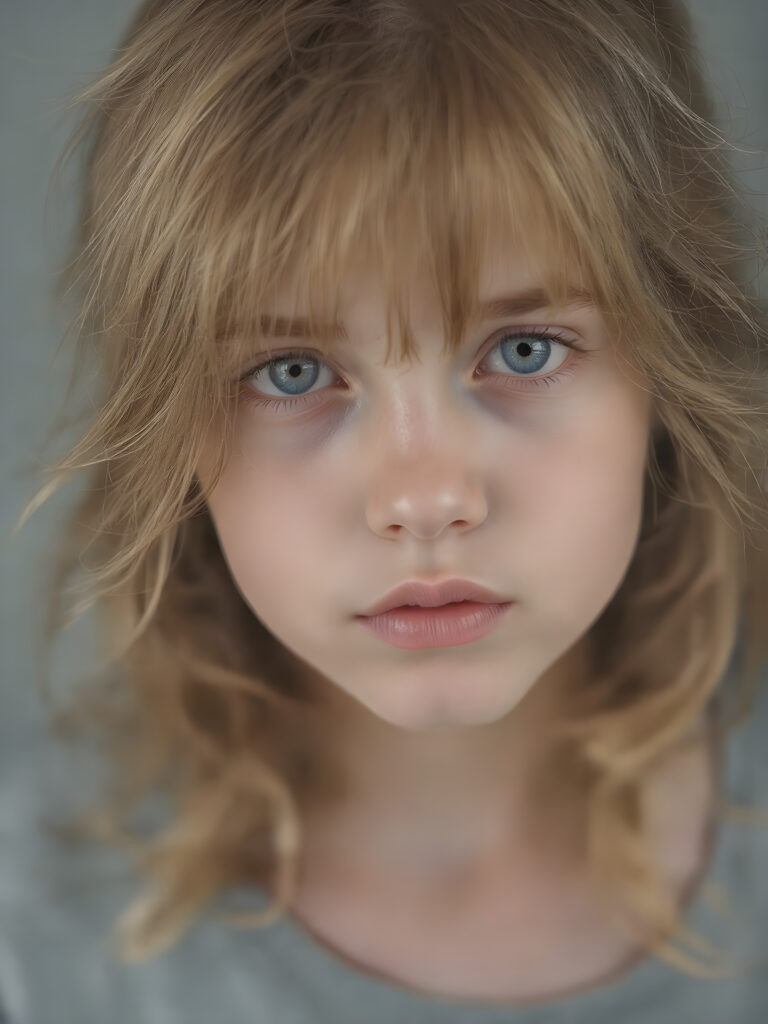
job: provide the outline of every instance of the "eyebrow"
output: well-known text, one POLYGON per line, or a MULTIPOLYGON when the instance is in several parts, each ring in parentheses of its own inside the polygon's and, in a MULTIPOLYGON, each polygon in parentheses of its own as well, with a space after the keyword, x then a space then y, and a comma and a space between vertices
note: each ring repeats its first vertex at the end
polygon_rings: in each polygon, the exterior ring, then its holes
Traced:
MULTIPOLYGON (((537 286, 512 294, 493 298, 485 301, 480 308, 480 321, 505 317, 512 317, 545 310, 551 307, 547 293, 543 288, 537 286)), ((260 326, 264 335, 268 337, 308 338, 313 334, 308 318, 303 316, 290 318, 263 314, 260 320, 260 326)), ((584 289, 572 285, 567 288, 565 308, 594 308, 595 303, 593 295, 584 289)), ((343 324, 332 324, 319 328, 331 338, 340 341, 347 341, 349 337, 343 324)))

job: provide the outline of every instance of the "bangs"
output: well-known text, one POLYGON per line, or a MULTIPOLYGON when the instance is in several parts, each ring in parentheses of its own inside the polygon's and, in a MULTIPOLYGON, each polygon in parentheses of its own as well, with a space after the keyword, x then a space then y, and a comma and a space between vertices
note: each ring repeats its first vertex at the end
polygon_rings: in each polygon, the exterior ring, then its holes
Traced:
POLYGON ((353 59, 342 83, 334 79, 280 109, 268 134, 240 128, 239 142, 219 164, 212 186, 206 239, 198 239, 207 305, 200 308, 201 337, 216 341, 209 354, 211 369, 242 364, 255 349, 269 353, 268 338, 290 334, 290 319, 302 319, 301 333, 324 350, 341 328, 340 284, 363 263, 379 276, 387 307, 387 360, 396 342, 398 359, 413 358, 415 345, 406 312, 411 285, 427 281, 439 297, 446 351, 455 353, 469 325, 480 317, 480 274, 486 255, 499 249, 521 254, 551 307, 565 306, 574 287, 582 289, 602 311, 616 310, 626 254, 616 185, 590 124, 563 82, 524 55, 531 53, 523 37, 503 61, 480 63, 469 42, 451 38, 432 50, 431 59, 402 59, 401 69, 370 69, 365 76, 356 73, 353 59), (273 295, 288 284, 295 303, 289 314, 274 314, 273 295), (499 81, 499 68, 516 69, 499 81))

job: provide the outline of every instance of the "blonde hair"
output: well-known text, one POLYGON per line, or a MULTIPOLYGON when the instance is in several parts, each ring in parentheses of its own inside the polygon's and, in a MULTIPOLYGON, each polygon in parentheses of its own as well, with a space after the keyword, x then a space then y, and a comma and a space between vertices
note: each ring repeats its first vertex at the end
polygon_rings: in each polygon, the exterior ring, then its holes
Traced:
POLYGON ((562 736, 589 789, 589 855, 599 871, 650 925, 658 953, 688 972, 702 969, 684 946, 711 960, 714 948, 684 927, 645 844, 640 789, 659 763, 691 738, 739 647, 740 706, 731 722, 718 704, 717 728, 729 727, 751 708, 758 671, 768 652, 766 574, 766 314, 753 291, 754 261, 766 262, 754 217, 734 186, 725 138, 717 131, 682 3, 644 0, 441 0, 283 0, 147 0, 134 19, 112 65, 76 98, 88 108, 64 156, 87 150, 80 235, 61 285, 79 293, 75 379, 89 351, 98 358, 106 393, 92 423, 27 506, 22 521, 68 478, 87 471, 87 492, 75 511, 57 564, 46 641, 63 626, 63 593, 81 594, 68 619, 96 605, 106 632, 109 668, 96 673, 60 722, 96 722, 115 774, 105 800, 78 823, 91 835, 128 845, 152 885, 120 922, 122 957, 147 958, 175 941, 203 907, 225 887, 276 877, 271 907, 232 923, 267 926, 289 906, 301 847, 301 808, 323 775, 306 761, 300 714, 306 697, 298 664, 247 608, 224 563, 196 472, 207 430, 219 422, 222 440, 210 486, 216 486, 231 438, 236 385, 224 370, 270 330, 267 299, 289 272, 306 285, 315 339, 336 316, 338 282, 362 252, 376 257, 401 340, 400 357, 414 354, 402 291, 409 267, 428 268, 440 295, 447 348, 454 353, 476 305, 479 264, 493 230, 526 247, 554 304, 564 299, 571 269, 580 268, 628 368, 652 391, 656 421, 649 443, 642 529, 629 573, 593 628, 594 666, 569 707, 562 736), (163 826, 147 835, 129 816, 153 791, 169 798, 163 826), (64 589, 65 581, 84 571, 78 587, 64 589))

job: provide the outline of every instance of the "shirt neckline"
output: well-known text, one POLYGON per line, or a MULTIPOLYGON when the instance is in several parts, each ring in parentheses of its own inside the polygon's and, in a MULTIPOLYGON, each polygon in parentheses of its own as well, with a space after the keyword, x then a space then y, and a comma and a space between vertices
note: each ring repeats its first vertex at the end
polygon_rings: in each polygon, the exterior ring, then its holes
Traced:
MULTIPOLYGON (((360 999, 373 1001, 387 1013, 421 1012, 425 1020, 431 1012, 446 1020, 446 1014, 455 1013, 458 1021, 472 1013, 473 1024, 492 1024, 497 1018, 509 1021, 511 1013, 524 1016, 527 1024, 559 1010, 592 1012, 617 1000, 630 1000, 635 991, 643 991, 661 976, 675 970, 651 951, 641 950, 631 960, 600 982, 532 1001, 500 1001, 453 998, 416 989, 374 973, 346 958, 343 953, 328 945, 288 911, 269 928, 284 956, 301 958, 301 970, 327 988, 342 986, 360 999)), ((735 729, 724 735, 716 729, 712 736, 715 770, 715 796, 707 830, 707 852, 700 871, 690 884, 683 902, 681 919, 686 926, 696 927, 696 920, 704 911, 709 889, 725 876, 725 834, 728 824, 722 813, 723 797, 731 792, 735 778, 735 729)))

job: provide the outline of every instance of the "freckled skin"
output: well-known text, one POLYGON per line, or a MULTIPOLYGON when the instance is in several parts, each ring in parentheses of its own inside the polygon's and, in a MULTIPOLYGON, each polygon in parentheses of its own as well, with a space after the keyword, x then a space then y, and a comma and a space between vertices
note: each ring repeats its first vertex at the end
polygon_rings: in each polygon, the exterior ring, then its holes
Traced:
MULTIPOLYGON (((241 403, 233 452, 208 504, 232 575, 248 604, 278 639, 324 677, 383 721, 407 729, 451 728, 493 723, 504 717, 589 628, 613 596, 631 562, 640 526, 646 449, 651 410, 648 393, 621 372, 603 319, 593 309, 533 314, 484 324, 471 334, 456 357, 443 355, 440 317, 434 294, 415 290, 410 312, 421 363, 382 366, 386 347, 384 306, 375 276, 362 270, 345 284, 342 315, 353 341, 341 343, 308 392, 320 400, 282 412, 241 403), (466 577, 518 602, 489 636, 474 644, 406 652, 389 646, 353 619, 398 583, 412 578, 466 577), (504 328, 553 327, 573 335, 587 352, 564 351, 577 362, 575 371, 547 388, 532 388, 496 355, 492 375, 473 379, 473 370, 490 357, 487 341, 504 328)), ((487 262, 481 280, 481 296, 496 295, 535 283, 526 266, 504 253, 487 262)), ((555 343, 550 361, 532 375, 542 377, 566 361, 555 343)), ((262 371, 257 385, 267 397, 283 395, 262 371)), ((313 348, 311 342, 280 339, 279 349, 313 348)), ((293 313, 286 290, 275 304, 277 312, 293 313)))

